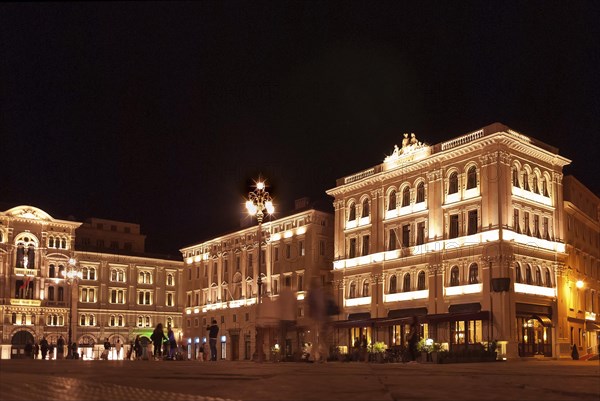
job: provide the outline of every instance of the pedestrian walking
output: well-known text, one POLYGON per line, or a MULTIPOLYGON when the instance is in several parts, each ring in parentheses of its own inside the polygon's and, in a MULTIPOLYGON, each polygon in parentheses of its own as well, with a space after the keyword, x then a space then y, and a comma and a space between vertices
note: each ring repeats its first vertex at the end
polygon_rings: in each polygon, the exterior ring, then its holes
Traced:
POLYGON ((134 341, 134 345, 135 359, 138 360, 142 358, 142 347, 140 337, 139 335, 136 335, 136 337, 134 341))
POLYGON ((64 353, 65 343, 64 339, 61 334, 61 336, 58 338, 56 346, 57 352, 57 359, 63 359, 64 357, 64 353))
POLYGON ((411 362, 416 362, 417 354, 417 345, 420 339, 418 319, 416 316, 413 316, 411 321, 410 330, 407 336, 407 340, 411 362))
POLYGON ((108 360, 108 356, 110 352, 111 346, 111 345, 108 338, 105 338, 104 347, 104 351, 102 352, 101 359, 108 360))
POLYGON ((169 343, 169 359, 174 361, 176 357, 177 345, 176 339, 173 331, 170 325, 168 327, 168 331, 167 335, 169 343))
POLYGON ((116 356, 115 360, 119 360, 121 356, 120 357, 121 348, 122 350, 122 345, 119 338, 118 337, 115 344, 116 356))
POLYGON ((34 359, 39 359, 40 355, 40 347, 38 343, 39 342, 35 342, 34 346, 33 347, 34 359))

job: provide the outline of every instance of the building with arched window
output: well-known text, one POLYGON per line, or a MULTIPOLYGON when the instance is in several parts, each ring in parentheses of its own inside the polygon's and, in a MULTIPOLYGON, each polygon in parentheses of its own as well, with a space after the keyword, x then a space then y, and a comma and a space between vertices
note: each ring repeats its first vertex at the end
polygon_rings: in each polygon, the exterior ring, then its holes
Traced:
POLYGON ((573 343, 580 347, 580 354, 590 353, 597 344, 599 263, 598 198, 574 180, 567 178, 563 184, 563 167, 570 163, 555 148, 497 123, 445 142, 431 145, 408 139, 380 164, 337 180, 335 187, 326 192, 334 198, 335 214, 334 282, 342 308, 333 337, 341 348, 351 347, 357 334, 366 335, 369 341, 384 341, 390 346, 403 345, 411 316, 418 316, 422 336, 443 344, 446 349, 460 350, 497 340, 501 357, 510 358, 534 356, 568 357, 573 343), (348 206, 366 197, 370 200, 370 219, 366 221, 348 221, 348 206), (368 297, 349 299, 345 287, 358 279, 367 280, 371 286, 368 297), (353 252, 352 247, 363 238, 369 238, 368 253, 353 252))
MULTIPOLYGON (((185 263, 185 274, 181 288, 186 300, 184 315, 184 338, 189 359, 196 359, 202 343, 206 341, 208 324, 215 318, 220 328, 219 335, 218 358, 230 360, 248 360, 256 358, 256 333, 258 290, 258 275, 260 274, 262 285, 260 323, 265 326, 263 342, 265 359, 273 358, 268 351, 276 345, 281 348, 281 357, 290 358, 295 354, 300 356, 303 343, 316 343, 304 300, 314 277, 326 286, 330 287, 333 246, 333 216, 329 213, 309 207, 298 201, 297 208, 289 214, 270 220, 266 217, 262 224, 260 255, 257 240, 257 225, 250 226, 180 249, 185 263), (288 308, 291 315, 286 320, 297 322, 281 332, 276 306, 281 299, 286 299, 286 304, 291 304, 289 297, 295 301, 295 307, 288 308), (256 265, 259 259, 261 266, 256 265)), ((353 199, 348 205, 348 219, 352 221, 369 219, 369 199, 353 199)), ((369 283, 358 279, 348 285, 348 298, 363 299, 365 291, 369 291, 369 283)))
MULTIPOLYGON (((126 347, 121 355, 111 354, 109 359, 123 358, 131 340, 137 335, 148 336, 159 321, 165 325, 169 320, 180 339, 184 298, 176 288, 181 281, 183 261, 166 258, 149 257, 144 252, 144 236, 139 233, 139 225, 102 219, 88 219, 85 223, 56 219, 40 209, 30 206, 19 206, 0 213, 0 322, 0 359, 24 357, 25 342, 39 342, 42 336, 55 345, 60 335, 67 342, 70 324, 72 329, 72 341, 78 345, 78 351, 85 359, 98 359, 105 337, 114 344, 117 340, 126 347), (65 280, 65 272, 72 257, 76 262, 82 276, 71 285, 65 280), (99 246, 111 243, 116 246, 99 246), (135 294, 143 294, 141 298, 135 294)), ((66 357, 67 353, 60 354, 56 348, 53 357, 66 357)))

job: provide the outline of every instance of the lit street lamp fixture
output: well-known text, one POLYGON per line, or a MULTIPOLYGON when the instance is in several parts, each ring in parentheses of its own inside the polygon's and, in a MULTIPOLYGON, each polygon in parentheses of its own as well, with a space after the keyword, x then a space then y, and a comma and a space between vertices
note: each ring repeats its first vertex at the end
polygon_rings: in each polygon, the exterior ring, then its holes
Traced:
POLYGON ((258 246, 258 271, 257 286, 258 286, 256 322, 256 350, 258 362, 263 362, 263 336, 262 329, 259 327, 258 320, 262 298, 262 275, 261 250, 262 223, 265 210, 267 214, 273 214, 275 210, 269 193, 265 191, 265 185, 263 181, 258 181, 256 184, 256 189, 248 194, 248 199, 245 204, 248 212, 251 216, 256 216, 258 224, 257 240, 258 246))
POLYGON ((77 281, 82 278, 82 274, 76 260, 70 257, 66 270, 63 270, 63 276, 65 280, 70 287, 69 296, 69 307, 68 326, 68 330, 67 359, 72 359, 73 355, 71 347, 72 341, 72 324, 73 320, 72 317, 73 295, 73 288, 77 281))

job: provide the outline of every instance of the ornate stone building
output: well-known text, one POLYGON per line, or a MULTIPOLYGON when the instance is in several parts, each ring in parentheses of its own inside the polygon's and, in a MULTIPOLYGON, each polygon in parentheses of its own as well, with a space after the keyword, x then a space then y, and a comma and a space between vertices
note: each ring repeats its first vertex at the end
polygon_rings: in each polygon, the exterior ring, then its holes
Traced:
POLYGON ((44 211, 32 206, 19 206, 0 213, 0 345, 0 357, 4 359, 23 356, 26 342, 38 342, 45 336, 49 343, 56 344, 61 335, 67 343, 69 336, 69 323, 72 329, 72 341, 78 345, 78 350, 85 359, 97 358, 106 337, 114 346, 118 341, 124 345, 119 356, 113 351, 109 358, 123 358, 127 351, 129 342, 137 335, 149 336, 156 323, 170 324, 181 340, 181 323, 184 299, 177 286, 181 283, 183 262, 144 255, 144 237, 140 232, 140 225, 101 219, 90 219, 84 223, 54 218, 44 211), (74 261, 82 276, 70 285, 64 274, 74 261))
POLYGON ((261 266, 257 266, 259 260, 257 238, 257 226, 249 227, 180 249, 185 261, 184 281, 182 286, 186 299, 183 331, 189 359, 196 359, 203 343, 207 341, 207 326, 214 317, 220 328, 217 347, 219 359, 236 360, 248 360, 256 357, 257 288, 257 280, 259 273, 262 280, 261 325, 264 326, 263 354, 269 359, 282 357, 291 358, 299 355, 303 343, 316 341, 310 334, 310 320, 306 317, 307 310, 304 299, 312 279, 316 278, 326 284, 330 282, 333 250, 333 215, 310 207, 305 203, 291 214, 262 223, 261 266), (295 300, 289 325, 282 330, 279 324, 281 315, 277 306, 286 292, 292 293, 295 300))
POLYGON ((364 334, 369 342, 382 341, 391 346, 404 344, 408 323, 412 316, 418 316, 423 338, 430 338, 451 350, 465 349, 478 343, 498 342, 500 357, 535 356, 556 357, 569 356, 571 343, 578 341, 574 334, 569 337, 569 330, 583 330, 583 319, 587 319, 588 327, 595 322, 598 305, 598 198, 582 189, 590 200, 586 212, 574 212, 581 208, 563 200, 563 167, 571 161, 559 155, 557 149, 497 123, 451 140, 431 146, 405 134, 401 147, 395 146, 393 153, 380 164, 341 179, 327 193, 335 198, 334 291, 343 310, 335 324, 335 337, 343 352, 364 334), (587 241, 595 241, 595 250, 588 243, 584 267, 573 269, 571 247, 564 242, 570 238, 565 228, 566 214, 577 214, 588 231, 587 241), (573 282, 571 270, 583 273, 586 267, 589 271, 589 277, 586 304, 578 308, 565 308, 563 297, 573 282))

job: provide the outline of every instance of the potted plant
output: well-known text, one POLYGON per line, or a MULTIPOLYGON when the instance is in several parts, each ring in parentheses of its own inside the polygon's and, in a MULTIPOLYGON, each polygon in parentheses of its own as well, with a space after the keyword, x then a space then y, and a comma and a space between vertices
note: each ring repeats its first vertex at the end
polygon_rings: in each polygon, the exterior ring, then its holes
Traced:
POLYGON ((430 356, 431 354, 431 361, 434 363, 438 363, 439 361, 439 353, 442 349, 442 347, 440 343, 434 342, 431 347, 430 356))
POLYGON ((367 348, 369 353, 374 356, 372 358, 379 362, 383 362, 383 356, 387 349, 387 345, 383 342, 376 342, 372 344, 369 344, 367 348))

